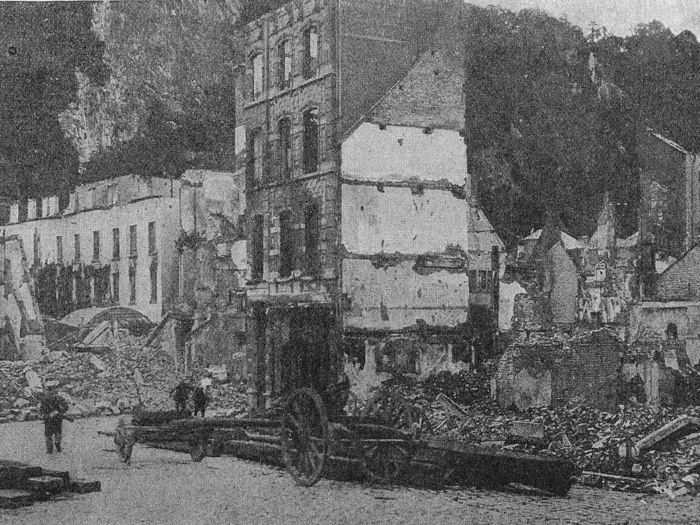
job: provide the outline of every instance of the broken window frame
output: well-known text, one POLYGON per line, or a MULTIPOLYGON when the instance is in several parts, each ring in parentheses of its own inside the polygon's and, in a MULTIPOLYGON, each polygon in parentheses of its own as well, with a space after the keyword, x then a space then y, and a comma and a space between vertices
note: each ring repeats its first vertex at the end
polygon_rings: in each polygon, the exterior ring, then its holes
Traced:
POLYGON ((74 261, 75 263, 79 263, 81 259, 80 233, 76 233, 75 235, 74 233, 74 261))
POLYGON ((156 225, 155 221, 148 222, 148 251, 149 255, 153 255, 157 254, 156 233, 156 225))
POLYGON ((489 273, 485 270, 480 270, 478 271, 479 279, 479 289, 482 291, 487 291, 488 289, 488 279, 487 274, 489 273))
POLYGON ((317 26, 311 25, 304 30, 303 35, 303 77, 307 80, 312 78, 318 74, 320 50, 320 32, 317 26))
POLYGON ((285 117, 278 121, 280 169, 282 178, 290 178, 292 171, 292 138, 291 129, 292 127, 291 118, 285 117))
POLYGON ((119 228, 112 228, 113 245, 112 256, 113 260, 120 260, 120 232, 119 228))
POLYGON ((277 79, 278 89, 283 90, 289 88, 292 82, 292 52, 291 54, 292 43, 291 39, 285 38, 279 42, 277 46, 278 60, 278 72, 277 79))
POLYGON ((137 225, 129 225, 129 239, 130 257, 137 257, 137 225))
POLYGON ((151 264, 149 269, 150 281, 150 304, 157 304, 158 300, 158 263, 154 261, 151 264))
POLYGON ((264 271, 264 216, 259 214, 253 217, 251 227, 251 280, 255 281, 259 281, 263 279, 264 271))
POLYGON ((304 209, 305 243, 305 273, 310 276, 317 276, 320 271, 320 215, 320 207, 315 203, 307 205, 304 209))
POLYGON ((312 173, 319 170, 320 156, 320 121, 318 108, 313 107, 306 109, 303 113, 303 161, 304 173, 312 173))
POLYGON ((98 230, 94 230, 96 231, 93 231, 93 261, 99 261, 100 259, 100 233, 98 230))
POLYGON ((280 278, 287 278, 291 276, 294 268, 294 252, 293 219, 291 210, 285 210, 280 213, 279 218, 279 269, 278 273, 280 278))
POLYGON ((247 178, 251 185, 259 184, 263 182, 264 176, 264 146, 262 129, 256 128, 249 131, 247 143, 247 178))
POLYGON ((136 304, 136 270, 135 266, 130 266, 129 271, 129 304, 132 305, 136 304))
POLYGON ((249 65, 251 73, 250 82, 250 94, 252 99, 255 100, 261 97, 263 93, 264 77, 264 59, 262 51, 257 51, 250 56, 249 61, 249 65))
POLYGON ((113 273, 111 281, 112 287, 111 294, 113 302, 118 304, 120 299, 119 294, 119 271, 113 273))
POLYGON ((63 237, 61 236, 56 236, 56 260, 57 264, 62 264, 63 262, 63 237))

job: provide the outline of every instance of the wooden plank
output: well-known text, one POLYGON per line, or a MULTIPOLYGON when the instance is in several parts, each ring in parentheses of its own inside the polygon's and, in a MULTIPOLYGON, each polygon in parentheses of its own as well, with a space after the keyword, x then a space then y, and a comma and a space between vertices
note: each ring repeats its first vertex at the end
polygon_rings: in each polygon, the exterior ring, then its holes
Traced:
POLYGON ((666 440, 677 436, 682 437, 695 431, 700 430, 700 418, 684 415, 677 418, 639 440, 634 447, 640 452, 653 448, 666 440))

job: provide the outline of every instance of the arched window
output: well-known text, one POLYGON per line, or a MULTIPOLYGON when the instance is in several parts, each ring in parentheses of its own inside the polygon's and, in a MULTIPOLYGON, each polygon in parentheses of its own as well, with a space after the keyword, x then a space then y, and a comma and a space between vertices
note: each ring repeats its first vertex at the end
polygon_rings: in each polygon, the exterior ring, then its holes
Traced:
POLYGON ((678 332, 677 325, 674 323, 670 323, 667 325, 666 332, 666 336, 668 340, 677 340, 678 338, 678 332))
POLYGON ((303 141, 304 173, 310 173, 318 170, 319 156, 319 117, 317 109, 313 108, 304 112, 303 117, 303 141))

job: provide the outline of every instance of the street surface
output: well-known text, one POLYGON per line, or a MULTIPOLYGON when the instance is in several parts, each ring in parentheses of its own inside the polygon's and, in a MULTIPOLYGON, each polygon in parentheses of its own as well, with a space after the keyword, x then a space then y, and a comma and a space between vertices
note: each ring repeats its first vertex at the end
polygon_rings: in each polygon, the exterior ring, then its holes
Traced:
POLYGON ((407 488, 375 488, 360 484, 323 480, 311 488, 297 487, 283 470, 229 457, 207 458, 201 463, 192 463, 188 455, 139 446, 135 446, 132 466, 122 465, 113 449, 112 437, 97 436, 97 430, 114 430, 116 417, 64 422, 65 450, 64 454, 48 456, 44 453, 43 428, 40 422, 0 424, 0 457, 18 460, 46 467, 70 470, 70 476, 101 480, 103 492, 69 497, 16 510, 0 510, 0 524, 16 525, 33 524, 100 525, 125 524, 335 524, 434 524, 625 523, 700 523, 700 499, 685 497, 672 501, 662 496, 643 496, 574 486, 567 498, 540 497, 528 494, 468 489, 436 491, 407 488))

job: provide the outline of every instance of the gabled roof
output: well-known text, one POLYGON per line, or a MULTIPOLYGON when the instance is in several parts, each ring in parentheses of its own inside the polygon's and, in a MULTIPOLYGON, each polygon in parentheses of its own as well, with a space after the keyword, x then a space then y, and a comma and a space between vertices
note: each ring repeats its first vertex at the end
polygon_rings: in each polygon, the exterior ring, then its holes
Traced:
MULTIPOLYGON (((566 250, 584 249, 584 244, 580 241, 572 236, 561 230, 561 240, 566 250)), ((535 241, 540 239, 542 233, 542 229, 538 229, 523 239, 523 241, 535 241)))
POLYGON ((505 245, 486 215, 480 207, 476 206, 472 206, 471 215, 471 224, 468 233, 468 246, 470 252, 476 250, 489 253, 493 246, 498 246, 500 250, 505 250, 505 245))
POLYGON ((463 67, 447 53, 436 50, 430 50, 422 54, 404 77, 385 93, 381 99, 372 107, 367 116, 366 120, 380 124, 427 128, 461 130, 464 128, 465 103, 463 96, 463 86, 464 80, 463 67))

